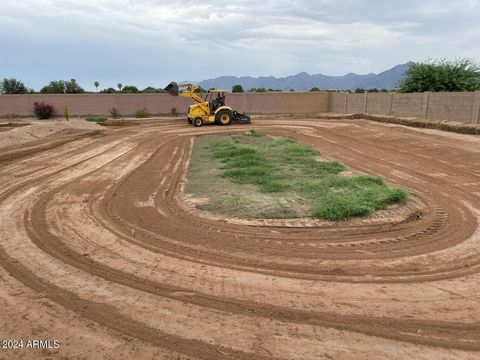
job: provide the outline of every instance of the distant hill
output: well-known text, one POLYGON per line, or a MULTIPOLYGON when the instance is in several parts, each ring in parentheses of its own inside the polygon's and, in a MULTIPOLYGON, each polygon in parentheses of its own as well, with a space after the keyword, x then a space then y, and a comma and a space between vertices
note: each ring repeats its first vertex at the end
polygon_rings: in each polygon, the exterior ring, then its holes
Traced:
POLYGON ((231 90, 234 85, 239 84, 247 91, 252 88, 259 88, 287 90, 293 89, 298 91, 309 90, 313 87, 317 87, 323 90, 331 89, 340 90, 352 90, 357 88, 372 89, 370 88, 387 89, 395 89, 399 80, 403 77, 406 70, 413 62, 409 63, 398 65, 390 69, 378 74, 371 73, 364 75, 349 73, 343 76, 331 76, 320 74, 309 74, 305 72, 285 77, 277 78, 272 76, 266 77, 246 77, 224 76, 213 79, 204 80, 195 83, 206 89, 214 88, 231 90))

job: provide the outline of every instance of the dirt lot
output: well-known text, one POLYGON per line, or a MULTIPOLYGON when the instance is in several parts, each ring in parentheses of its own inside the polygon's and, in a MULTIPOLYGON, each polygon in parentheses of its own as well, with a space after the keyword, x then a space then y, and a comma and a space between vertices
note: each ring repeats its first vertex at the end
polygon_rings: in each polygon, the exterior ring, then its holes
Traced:
POLYGON ((406 188, 414 199, 409 205, 359 221, 314 224, 288 220, 239 222, 207 216, 184 202, 182 191, 194 134, 236 130, 245 131, 245 126, 192 128, 182 120, 147 121, 143 126, 112 128, 86 136, 67 134, 46 137, 30 147, 24 145, 9 149, 8 156, 0 157, 0 339, 59 340, 60 349, 0 349, 0 359, 447 359, 479 359, 480 350, 480 138, 357 120, 323 120, 259 116, 250 127, 277 136, 287 136, 312 145, 330 158, 338 160, 357 171, 380 175, 390 184, 406 188))

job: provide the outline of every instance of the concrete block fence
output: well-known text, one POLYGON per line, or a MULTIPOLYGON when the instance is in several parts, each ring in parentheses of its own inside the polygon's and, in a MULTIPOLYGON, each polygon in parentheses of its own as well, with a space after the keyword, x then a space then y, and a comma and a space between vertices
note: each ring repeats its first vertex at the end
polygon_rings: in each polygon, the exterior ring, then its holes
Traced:
POLYGON ((476 124, 480 123, 480 91, 474 92, 450 92, 436 93, 432 92, 418 93, 366 93, 362 94, 350 93, 332 93, 331 106, 330 112, 345 113, 367 113, 397 116, 416 117, 422 119, 451 120, 476 124))
MULTIPOLYGON (((475 92, 437 93, 367 93, 363 94, 339 92, 292 92, 270 93, 239 93, 227 94, 227 102, 236 110, 253 114, 312 113, 332 112, 349 114, 354 113, 392 115, 390 116, 417 117, 423 119, 452 120, 476 124, 480 123, 480 91, 475 92)), ((26 95, 0 95, 0 116, 14 115, 19 116, 31 116, 33 101, 43 101, 53 105, 57 114, 61 116, 66 106, 72 116, 101 115, 108 115, 111 108, 118 108, 122 115, 133 115, 137 109, 146 108, 151 114, 169 114, 174 106, 179 113, 186 113, 188 106, 192 103, 191 99, 185 98, 173 97, 167 94, 30 94, 26 95)))
MULTIPOLYGON (((101 115, 108 115, 110 110, 114 107, 123 115, 133 115, 136 110, 146 108, 151 114, 169 114, 174 106, 179 113, 186 113, 188 108, 192 103, 192 99, 176 97, 161 93, 159 94, 39 94, 17 95, 0 95, 0 116, 16 115, 21 116, 32 116, 32 106, 35 101, 43 101, 54 106, 57 115, 61 115, 66 106, 72 116, 101 115)), ((237 111, 255 114, 266 114, 328 112, 330 108, 330 98, 331 94, 326 92, 306 93, 288 92, 290 93, 237 93, 227 94, 227 103, 237 111)))

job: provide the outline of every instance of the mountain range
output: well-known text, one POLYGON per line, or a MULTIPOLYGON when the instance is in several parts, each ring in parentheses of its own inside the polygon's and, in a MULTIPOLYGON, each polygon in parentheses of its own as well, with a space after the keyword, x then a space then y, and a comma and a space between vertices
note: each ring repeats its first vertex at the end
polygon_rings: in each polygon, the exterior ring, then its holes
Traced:
POLYGON ((247 76, 243 77, 227 76, 222 76, 217 78, 194 82, 206 89, 214 88, 231 90, 233 86, 238 84, 242 86, 246 91, 253 88, 279 89, 285 91, 292 89, 298 91, 302 91, 309 90, 315 86, 323 90, 352 90, 358 88, 370 89, 374 88, 381 89, 395 89, 398 83, 403 77, 406 70, 413 62, 398 65, 378 74, 371 73, 364 75, 349 73, 343 76, 331 76, 320 74, 309 74, 304 72, 294 75, 278 78, 271 76, 253 77, 247 76))

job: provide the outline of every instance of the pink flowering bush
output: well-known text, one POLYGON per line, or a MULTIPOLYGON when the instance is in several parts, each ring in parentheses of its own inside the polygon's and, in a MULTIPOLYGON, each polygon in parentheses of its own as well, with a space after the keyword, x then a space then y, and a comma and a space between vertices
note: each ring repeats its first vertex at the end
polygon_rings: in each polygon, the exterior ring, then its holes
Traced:
POLYGON ((33 105, 33 109, 34 113, 38 119, 46 119, 50 118, 52 114, 54 109, 52 105, 41 102, 36 101, 33 105))

